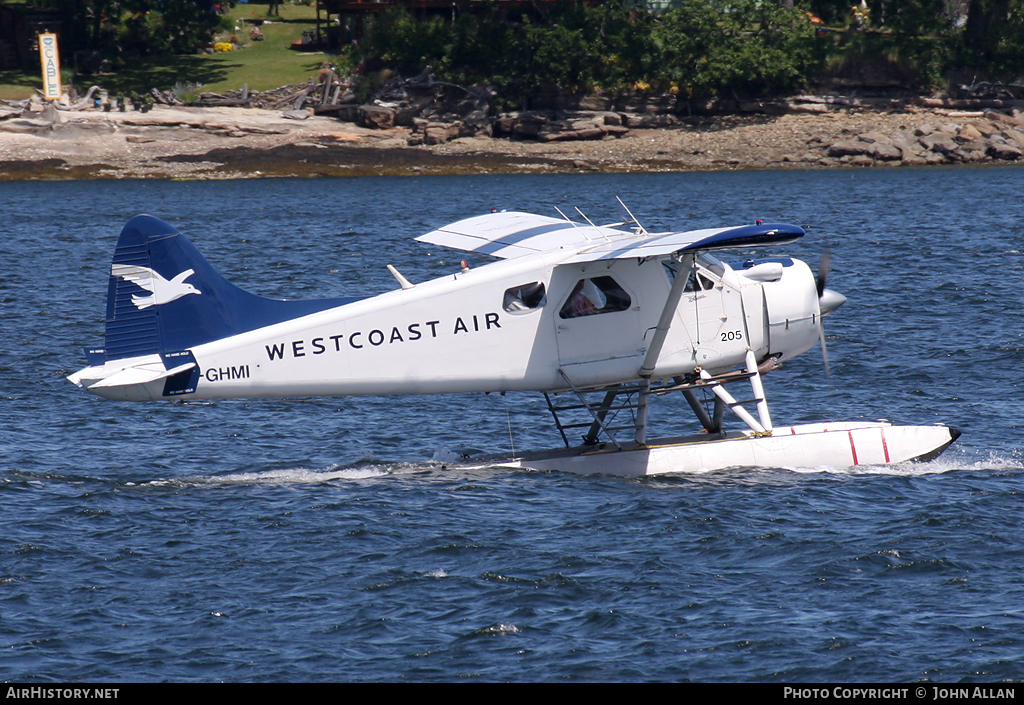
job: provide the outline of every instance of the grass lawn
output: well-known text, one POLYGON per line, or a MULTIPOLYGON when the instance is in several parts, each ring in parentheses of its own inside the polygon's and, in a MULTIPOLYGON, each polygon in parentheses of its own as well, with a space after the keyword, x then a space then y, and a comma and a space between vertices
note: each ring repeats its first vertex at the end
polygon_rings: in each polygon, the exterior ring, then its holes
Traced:
MULTIPOLYGON (((246 83, 251 90, 261 91, 305 81, 314 75, 326 56, 322 53, 299 53, 289 48, 293 40, 300 38, 304 30, 315 29, 316 9, 311 6, 284 4, 280 6, 280 18, 274 17, 262 25, 265 41, 248 42, 249 24, 235 33, 248 47, 238 51, 202 55, 198 54, 134 60, 131 65, 108 74, 74 78, 75 85, 82 91, 95 83, 115 94, 147 91, 154 87, 164 90, 172 88, 178 82, 203 84, 206 91, 223 92, 240 88, 246 83)), ((0 71, 0 99, 22 99, 31 96, 36 88, 42 88, 39 72, 0 71)), ((268 6, 263 3, 239 3, 230 13, 234 19, 265 18, 268 6)))

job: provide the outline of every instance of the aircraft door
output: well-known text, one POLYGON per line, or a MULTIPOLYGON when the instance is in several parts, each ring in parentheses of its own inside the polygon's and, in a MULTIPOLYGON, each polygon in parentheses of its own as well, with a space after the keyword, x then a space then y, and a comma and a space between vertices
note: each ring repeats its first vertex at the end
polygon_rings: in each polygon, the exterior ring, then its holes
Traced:
POLYGON ((695 365, 717 367, 731 363, 737 355, 742 356, 747 348, 747 331, 740 292, 734 287, 724 285, 721 280, 723 270, 718 266, 709 266, 702 262, 692 269, 679 271, 676 265, 665 265, 671 281, 676 275, 688 277, 677 311, 681 324, 680 328, 686 332, 695 365))
POLYGON ((636 292, 626 289, 621 275, 606 269, 588 272, 582 267, 557 267, 551 286, 552 293, 559 292, 558 309, 553 313, 560 364, 573 365, 636 357, 641 355, 643 347, 639 319, 639 302, 636 292))

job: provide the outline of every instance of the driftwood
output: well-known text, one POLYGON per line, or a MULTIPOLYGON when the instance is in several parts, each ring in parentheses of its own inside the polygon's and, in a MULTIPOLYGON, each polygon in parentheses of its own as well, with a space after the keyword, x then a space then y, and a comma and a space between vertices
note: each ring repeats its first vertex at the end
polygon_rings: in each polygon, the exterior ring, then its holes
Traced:
POLYGON ((251 107, 251 101, 248 99, 230 99, 224 98, 222 99, 201 99, 196 101, 194 105, 209 107, 251 107))

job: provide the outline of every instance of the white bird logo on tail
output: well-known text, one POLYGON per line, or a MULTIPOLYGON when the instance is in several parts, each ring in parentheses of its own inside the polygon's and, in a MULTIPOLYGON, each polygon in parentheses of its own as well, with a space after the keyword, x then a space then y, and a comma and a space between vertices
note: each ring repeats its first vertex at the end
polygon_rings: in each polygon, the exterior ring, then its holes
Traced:
POLYGON ((152 294, 148 296, 132 295, 132 303, 140 310, 152 306, 170 302, 188 294, 202 294, 193 285, 185 283, 185 279, 196 273, 191 268, 180 273, 171 280, 166 279, 150 268, 134 265, 112 264, 111 275, 115 277, 120 277, 139 286, 152 294))

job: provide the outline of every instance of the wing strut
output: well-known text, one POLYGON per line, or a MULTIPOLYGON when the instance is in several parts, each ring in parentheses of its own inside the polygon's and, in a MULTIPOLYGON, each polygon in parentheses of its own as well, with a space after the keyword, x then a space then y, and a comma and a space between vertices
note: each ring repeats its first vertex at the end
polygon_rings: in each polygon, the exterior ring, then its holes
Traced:
POLYGON ((688 277, 684 270, 694 268, 694 254, 686 254, 679 259, 679 268, 667 298, 643 363, 639 370, 639 376, 649 380, 655 368, 682 294, 688 277))

